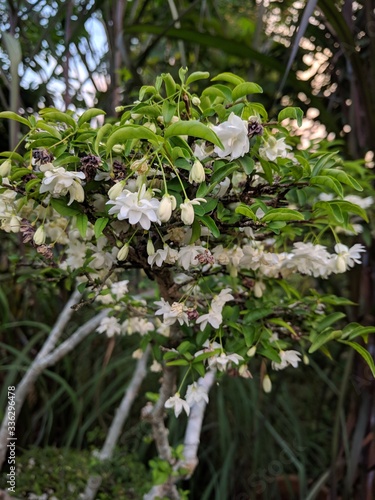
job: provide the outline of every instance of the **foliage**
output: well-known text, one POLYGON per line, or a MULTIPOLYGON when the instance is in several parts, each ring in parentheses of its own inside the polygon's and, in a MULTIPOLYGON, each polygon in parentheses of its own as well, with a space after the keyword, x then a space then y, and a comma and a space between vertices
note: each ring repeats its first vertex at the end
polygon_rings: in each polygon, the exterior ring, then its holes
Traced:
MULTIPOLYGON (((43 448, 33 448, 24 453, 17 461, 17 497, 28 498, 34 498, 34 495, 47 495, 42 498, 71 498, 76 497, 84 490, 88 475, 93 471, 101 473, 103 480, 97 498, 103 500, 114 498, 121 498, 129 500, 141 499, 149 487, 150 483, 145 467, 134 455, 117 450, 112 460, 98 466, 88 451, 75 451, 71 449, 61 449, 50 447, 43 448)), ((6 487, 5 483, 0 485, 6 487)))

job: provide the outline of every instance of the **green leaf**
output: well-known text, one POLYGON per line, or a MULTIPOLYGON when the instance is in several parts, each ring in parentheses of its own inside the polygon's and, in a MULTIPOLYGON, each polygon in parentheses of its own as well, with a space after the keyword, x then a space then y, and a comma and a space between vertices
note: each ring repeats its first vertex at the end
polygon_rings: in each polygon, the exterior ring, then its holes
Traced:
POLYGON ((181 121, 171 124, 165 131, 165 137, 167 138, 175 136, 186 135, 204 139, 214 144, 223 149, 224 148, 220 140, 214 132, 214 131, 205 125, 198 121, 194 120, 188 121, 181 121))
POLYGON ((176 113, 177 105, 166 100, 165 100, 162 107, 162 113, 164 120, 164 124, 169 124, 172 118, 175 114, 176 113))
POLYGON ((15 152, 9 151, 5 151, 0 153, 0 157, 5 157, 18 162, 20 163, 24 163, 24 158, 19 154, 15 152))
POLYGON ((73 207, 67 205, 66 201, 62 199, 52 198, 50 202, 50 203, 54 210, 56 210, 60 215, 67 216, 74 216, 80 214, 79 210, 73 207))
POLYGON ((277 350, 273 348, 268 346, 269 347, 258 347, 257 350, 257 354, 259 354, 277 363, 281 363, 281 359, 279 355, 277 350))
POLYGON ((80 126, 84 123, 88 122, 93 118, 100 115, 104 115, 107 114, 103 110, 96 108, 92 108, 88 110, 87 110, 79 117, 78 122, 78 126, 80 126))
POLYGON ((43 118, 56 122, 62 122, 67 124, 75 129, 76 127, 76 123, 74 119, 68 114, 57 110, 53 108, 47 108, 40 110, 40 114, 43 118))
POLYGON ((111 131, 113 127, 111 124, 107 123, 99 129, 95 140, 94 147, 94 151, 95 151, 98 156, 99 154, 99 146, 104 137, 111 131))
POLYGON ((358 343, 345 340, 340 340, 340 342, 350 346, 351 347, 357 351, 363 358, 366 362, 370 368, 373 376, 375 377, 375 366, 374 361, 370 353, 363 347, 359 344, 358 343))
POLYGON ((176 92, 176 84, 171 74, 167 73, 168 74, 163 74, 161 75, 162 79, 164 82, 166 90, 167 97, 172 97, 176 92))
POLYGON ((77 215, 76 220, 76 226, 79 231, 82 238, 85 238, 87 230, 88 222, 88 218, 86 214, 83 214, 81 213, 77 215))
POLYGON ((329 169, 325 171, 323 172, 331 177, 335 177, 340 183, 348 185, 358 191, 363 191, 363 189, 361 185, 350 175, 343 171, 338 169, 329 169))
POLYGON ((262 222, 281 221, 292 221, 305 220, 303 214, 295 210, 284 208, 278 209, 271 209, 263 216, 261 220, 262 222))
POLYGON ((309 353, 313 353, 330 341, 340 338, 342 334, 342 330, 333 330, 329 328, 328 331, 324 331, 315 337, 308 351, 309 353))
POLYGON ((202 96, 209 96, 218 97, 229 102, 232 102, 232 95, 231 90, 227 87, 223 85, 217 84, 219 85, 213 85, 209 87, 208 87, 202 92, 202 96))
POLYGON ((10 177, 10 180, 13 181, 17 180, 25 176, 30 174, 33 171, 27 168, 19 167, 15 169, 14 169, 13 173, 10 177))
POLYGON ((101 235, 103 232, 109 221, 109 218, 105 217, 102 217, 97 219, 94 225, 94 233, 97 240, 101 235))
POLYGON ((4 118, 12 120, 17 121, 29 127, 30 129, 30 124, 28 120, 24 118, 13 112, 9 111, 2 111, 4 112, 0 112, 0 118, 4 118))
POLYGON ((57 138, 57 139, 61 139, 61 135, 57 129, 53 126, 48 124, 44 121, 42 120, 38 120, 35 125, 35 128, 39 128, 46 131, 51 135, 57 138))
POLYGON ((110 152, 114 145, 119 144, 124 144, 126 140, 133 139, 144 139, 156 144, 162 142, 162 138, 157 136, 156 134, 146 127, 139 125, 126 125, 114 131, 110 136, 107 141, 107 153, 110 152))
POLYGON ((237 85, 236 86, 232 91, 232 95, 233 101, 235 101, 240 98, 249 94, 259 93, 263 93, 263 90, 258 84, 250 82, 244 82, 237 85))
POLYGON ((355 338, 359 336, 366 337, 370 334, 375 333, 375 326, 371 326, 365 327, 357 323, 352 323, 348 325, 343 329, 343 334, 342 338, 345 339, 353 340, 355 338))
POLYGON ((237 207, 236 206, 235 212, 253 220, 256 221, 258 220, 254 212, 247 206, 243 204, 242 204, 237 207))
POLYGON ((270 319, 269 322, 279 326, 283 327, 289 331, 293 336, 298 337, 297 333, 296 332, 292 327, 292 326, 285 321, 280 318, 273 318, 275 319, 270 319))
POLYGON ((318 321, 317 321, 316 325, 316 329, 319 333, 326 329, 326 328, 330 326, 341 319, 346 317, 345 313, 340 312, 336 312, 324 317, 318 321))
POLYGON ((297 107, 287 107, 282 110, 278 115, 278 122, 281 123, 284 119, 288 118, 292 119, 296 119, 297 121, 298 126, 302 125, 303 116, 303 112, 301 108, 297 107))
POLYGON ((213 81, 224 81, 236 85, 236 86, 242 83, 244 83, 244 80, 240 77, 230 72, 223 72, 211 79, 213 81))
POLYGON ((191 245, 200 238, 201 234, 201 225, 200 225, 198 220, 196 219, 194 219, 194 221, 192 225, 192 232, 190 240, 189 245, 191 245))
POLYGON ((166 363, 167 366, 185 366, 189 365, 189 362, 187 360, 179 359, 180 360, 171 361, 166 363))
POLYGON ((216 208, 218 201, 216 198, 208 198, 207 197, 206 202, 202 202, 200 205, 196 205, 194 206, 194 210, 197 215, 202 216, 208 213, 213 211, 216 208))
POLYGON ((326 187, 329 191, 331 191, 335 193, 341 198, 343 197, 343 189, 339 181, 334 178, 330 177, 327 175, 317 175, 319 176, 312 177, 310 180, 310 184, 313 185, 318 185, 326 187))
POLYGON ((332 160, 337 156, 338 152, 336 151, 328 154, 324 154, 316 163, 313 168, 312 172, 312 176, 314 176, 319 175, 322 169, 324 168, 328 168, 329 163, 331 159, 334 165, 337 162, 332 160))
POLYGON ((239 165, 233 162, 230 162, 221 167, 216 170, 215 170, 210 179, 210 182, 209 191, 212 191, 216 185, 222 181, 232 173, 239 170, 239 165))
POLYGON ((212 234, 215 238, 219 238, 220 236, 220 232, 216 224, 212 218, 206 215, 204 216, 200 216, 196 215, 197 219, 203 223, 211 232, 212 234))
POLYGON ((194 72, 187 78, 186 83, 187 86, 194 82, 198 80, 206 79, 210 76, 209 72, 205 72, 197 71, 198 72, 194 72))
POLYGON ((255 163, 253 159, 249 156, 244 156, 235 160, 238 165, 239 163, 244 170, 247 175, 249 175, 253 172, 255 167, 255 163))

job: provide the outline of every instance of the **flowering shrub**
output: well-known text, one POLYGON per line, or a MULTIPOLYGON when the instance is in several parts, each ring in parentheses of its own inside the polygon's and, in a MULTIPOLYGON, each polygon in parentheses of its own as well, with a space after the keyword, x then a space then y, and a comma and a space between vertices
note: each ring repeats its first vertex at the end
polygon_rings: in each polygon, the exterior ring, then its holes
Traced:
POLYGON ((152 371, 163 370, 164 377, 159 402, 177 416, 208 400, 207 391, 195 381, 210 371, 220 377, 231 369, 250 379, 256 357, 263 360, 264 390, 270 392, 272 372, 295 367, 318 349, 329 355, 330 342, 343 342, 360 352, 375 373, 371 358, 356 340, 375 330, 352 323, 342 328, 343 313, 333 309, 350 301, 317 292, 314 278, 327 279, 331 274, 343 273, 361 262, 365 247, 359 243, 349 247, 339 240, 339 235, 359 233, 361 220, 367 221, 367 201, 352 193, 363 191, 362 184, 344 169, 337 153, 297 149, 298 141, 285 127, 284 119, 295 119, 299 126, 303 122, 300 108, 286 108, 271 122, 264 107, 252 99, 262 88, 227 72, 213 78, 200 95, 191 93, 196 81, 209 79, 208 73, 198 72, 189 75, 182 68, 178 84, 168 73, 159 76, 154 86, 142 86, 138 101, 117 111, 122 115, 116 123, 109 121, 94 129, 89 123, 105 113, 98 109, 90 109, 77 119, 50 107, 27 119, 10 112, 1 112, 0 117, 18 120, 29 129, 22 142, 26 153, 8 152, 1 153, 0 221, 3 232, 20 233, 27 248, 63 279, 76 280, 98 307, 111 308, 110 317, 104 318, 96 331, 109 337, 138 334, 139 346, 135 358, 151 343, 154 358, 152 371), (130 271, 137 269, 150 281, 144 295, 130 271), (184 378, 176 387, 176 367, 184 367, 184 378), (310 289, 299 287, 298 274, 309 281, 310 289), (336 236, 334 245, 326 235, 330 231, 336 236))

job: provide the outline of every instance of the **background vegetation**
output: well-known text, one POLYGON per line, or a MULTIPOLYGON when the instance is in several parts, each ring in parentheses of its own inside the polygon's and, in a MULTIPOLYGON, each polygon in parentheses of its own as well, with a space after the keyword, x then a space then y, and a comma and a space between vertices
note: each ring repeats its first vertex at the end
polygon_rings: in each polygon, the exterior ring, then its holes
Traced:
MULTIPOLYGON (((181 65, 213 74, 229 70, 263 86, 262 102, 271 116, 276 114, 281 104, 299 106, 306 112, 303 138, 340 151, 357 169, 373 168, 373 149, 375 142, 375 96, 370 87, 375 78, 375 1, 261 1, 209 0, 195 1, 57 0, 0 1, 1 44, 0 110, 35 112, 48 105, 79 110, 95 105, 115 118, 115 107, 133 101, 140 86, 152 82, 162 71, 176 74, 181 65)), ((375 412, 375 386, 368 369, 348 351, 336 353, 335 361, 324 358, 297 371, 286 371, 268 396, 259 387, 259 367, 255 367, 252 381, 229 377, 213 390, 205 422, 200 451, 200 465, 193 479, 183 486, 191 491, 191 498, 240 500, 250 498, 374 498, 375 450, 373 435, 375 412)), ((115 346, 92 334, 69 356, 39 378, 17 423, 20 467, 19 492, 26 497, 32 493, 73 499, 87 476, 97 466, 88 451, 101 446, 116 407, 133 369, 129 339, 116 339, 115 346), (61 468, 61 455, 70 469, 61 468)), ((17 235, 3 236, 0 245, 0 301, 1 409, 5 408, 6 387, 14 384, 33 358, 69 294, 70 282, 63 288, 41 278, 24 266, 17 235)), ((140 498, 152 479, 147 461, 154 455, 148 426, 138 419, 142 403, 134 406, 118 451, 98 498, 140 498)), ((374 325, 374 249, 371 224, 354 242, 366 243, 369 255, 362 268, 352 272, 348 282, 333 282, 331 291, 350 298, 358 305, 346 310, 351 321, 374 325)), ((21 125, 0 120, 0 151, 10 150, 17 144, 21 125)), ((157 388, 157 374, 148 376, 141 390, 152 393, 157 388)), ((177 445, 179 436, 175 419, 170 420, 170 431, 177 445)), ((324 287, 325 283, 309 283, 305 286, 324 287)))

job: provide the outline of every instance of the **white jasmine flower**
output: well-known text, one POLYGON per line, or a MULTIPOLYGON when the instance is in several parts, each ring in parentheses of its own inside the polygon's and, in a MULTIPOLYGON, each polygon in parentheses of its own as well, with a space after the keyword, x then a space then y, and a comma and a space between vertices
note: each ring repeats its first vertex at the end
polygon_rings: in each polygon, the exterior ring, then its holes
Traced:
POLYGON ((364 209, 366 209, 372 206, 374 202, 374 200, 372 196, 371 196, 364 198, 359 197, 361 196, 355 195, 348 195, 344 197, 344 201, 345 200, 351 203, 355 204, 364 209))
POLYGON ((214 329, 218 329, 221 324, 223 319, 222 316, 221 311, 210 308, 208 313, 200 316, 195 323, 200 324, 200 328, 202 332, 203 331, 207 325, 208 322, 214 329))
POLYGON ((192 383, 194 384, 188 385, 187 390, 185 396, 186 401, 191 408, 194 404, 198 404, 203 401, 207 403, 208 403, 209 400, 208 395, 204 388, 198 385, 197 382, 192 383))
POLYGON ((209 352, 213 352, 216 350, 221 349, 221 345, 215 341, 210 342, 208 339, 202 344, 202 348, 203 347, 205 348, 201 350, 196 352, 193 357, 197 357, 202 354, 209 352))
POLYGON ((114 336, 115 335, 120 335, 121 333, 121 326, 117 319, 116 318, 112 316, 113 317, 107 317, 102 319, 100 324, 99 327, 95 330, 99 333, 106 333, 107 337, 110 338, 114 336))
POLYGON ((137 333, 143 336, 150 332, 155 330, 153 323, 142 317, 135 316, 127 319, 123 322, 121 326, 123 333, 130 335, 137 333))
POLYGON ((302 274, 311 275, 315 277, 327 277, 332 271, 332 257, 323 245, 314 245, 311 243, 298 242, 293 244, 294 248, 291 254, 289 254, 288 258, 283 264, 283 266, 289 269, 295 269, 302 274))
POLYGON ((166 193, 167 194, 164 194, 160 203, 158 211, 158 215, 161 222, 168 222, 171 217, 172 213, 172 212, 176 207, 177 203, 176 202, 176 198, 173 196, 166 193))
POLYGON ((206 202, 206 200, 202 198, 197 198, 192 200, 186 199, 185 198, 185 202, 180 204, 181 214, 181 218, 182 222, 186 225, 192 225, 194 221, 195 215, 193 205, 200 205, 201 202, 206 202))
POLYGON ((196 160, 193 165, 190 171, 189 176, 189 182, 192 183, 201 183, 205 181, 205 173, 204 168, 202 164, 199 160, 196 160))
POLYGON ((111 285, 110 289, 111 293, 115 296, 116 300, 120 300, 124 295, 128 293, 128 286, 129 280, 121 280, 123 281, 116 282, 111 285))
POLYGON ((63 167, 51 168, 49 163, 46 170, 46 165, 41 165, 40 170, 45 173, 40 188, 40 193, 50 192, 53 197, 61 197, 69 193, 70 197, 68 204, 69 206, 75 200, 81 203, 84 199, 84 191, 80 182, 85 179, 85 174, 82 172, 74 172, 65 170, 63 167))
POLYGON ((161 301, 156 301, 155 304, 160 307, 155 313, 155 315, 163 315, 163 323, 168 326, 173 325, 177 320, 180 325, 187 324, 189 323, 188 316, 186 311, 187 309, 184 303, 175 302, 171 305, 163 299, 159 300, 161 301))
POLYGON ((150 367, 150 371, 154 373, 158 373, 162 371, 162 365, 160 363, 155 360, 154 360, 150 367))
POLYGON ((108 201, 107 204, 115 205, 107 212, 111 215, 116 213, 119 220, 128 220, 131 225, 140 224, 142 228, 146 230, 150 229, 151 222, 157 222, 160 226, 160 220, 158 217, 158 211, 160 203, 156 198, 151 198, 149 193, 145 191, 147 186, 143 185, 139 192, 134 193, 125 189, 115 200, 108 201))
POLYGON ((141 359, 144 353, 142 349, 139 348, 135 350, 132 354, 132 358, 135 359, 141 359))
POLYGON ((121 181, 116 183, 109 189, 108 194, 108 196, 110 200, 115 200, 122 192, 124 188, 125 182, 123 181, 121 181))
POLYGON ((178 253, 178 263, 181 267, 187 271, 191 267, 196 267, 199 263, 197 258, 200 254, 204 254, 206 250, 203 246, 188 245, 181 248, 178 253))
POLYGON ((282 361, 280 363, 272 362, 272 368, 277 371, 280 370, 284 369, 290 365, 297 369, 298 365, 298 364, 301 360, 301 355, 298 351, 294 350, 290 350, 284 351, 282 350, 278 353, 282 361))
POLYGON ((177 250, 173 249, 166 244, 165 244, 163 248, 156 251, 153 255, 149 255, 148 262, 152 267, 155 263, 159 268, 165 263, 169 264, 173 264, 177 261, 179 254, 177 250))
POLYGON ((214 151, 220 158, 224 158, 228 157, 232 160, 244 156, 249 150, 250 145, 248 137, 248 133, 247 122, 243 120, 232 112, 227 121, 213 127, 214 131, 221 141, 224 147, 224 150, 215 145, 214 151))
POLYGON ((259 148, 259 154, 263 159, 271 161, 275 161, 279 157, 284 158, 288 155, 288 151, 293 148, 285 143, 285 138, 276 139, 275 137, 269 135, 268 140, 264 139, 263 146, 259 148))
POLYGON ((262 297, 264 292, 266 289, 266 285, 261 281, 256 281, 254 285, 253 291, 254 295, 256 298, 260 298, 262 297))
POLYGON ((334 248, 337 255, 334 258, 334 267, 336 272, 341 273, 345 272, 348 268, 354 267, 355 263, 360 264, 361 262, 361 253, 366 252, 366 248, 360 244, 356 244, 349 249, 347 246, 340 243, 337 243, 334 248))
POLYGON ((215 356, 208 358, 207 362, 210 369, 215 368, 222 372, 226 371, 232 363, 238 365, 240 361, 242 361, 245 359, 243 357, 235 353, 229 354, 222 352, 219 356, 215 356))
POLYGON ((165 403, 165 408, 173 408, 174 410, 175 416, 178 418, 182 411, 183 410, 185 411, 188 416, 190 412, 190 407, 188 403, 183 399, 181 398, 179 393, 177 391, 174 396, 169 398, 165 403))

